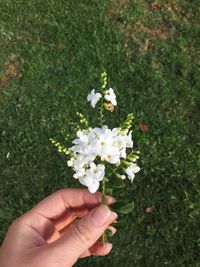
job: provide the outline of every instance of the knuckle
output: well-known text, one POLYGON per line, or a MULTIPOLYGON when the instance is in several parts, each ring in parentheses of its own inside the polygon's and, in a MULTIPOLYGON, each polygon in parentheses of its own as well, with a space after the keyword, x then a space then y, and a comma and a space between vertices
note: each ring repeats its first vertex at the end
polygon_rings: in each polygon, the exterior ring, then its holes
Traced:
POLYGON ((71 231, 75 238, 77 240, 83 244, 87 244, 90 243, 92 238, 91 239, 92 234, 91 236, 91 231, 89 227, 86 223, 78 222, 79 223, 75 223, 71 229, 71 231))
POLYGON ((55 192, 56 194, 60 194, 64 193, 69 189, 63 188, 60 189, 55 192))
POLYGON ((57 195, 60 196, 58 195, 62 196, 65 192, 66 194, 66 190, 69 190, 67 189, 62 188, 58 190, 55 192, 51 194, 53 195, 57 195))

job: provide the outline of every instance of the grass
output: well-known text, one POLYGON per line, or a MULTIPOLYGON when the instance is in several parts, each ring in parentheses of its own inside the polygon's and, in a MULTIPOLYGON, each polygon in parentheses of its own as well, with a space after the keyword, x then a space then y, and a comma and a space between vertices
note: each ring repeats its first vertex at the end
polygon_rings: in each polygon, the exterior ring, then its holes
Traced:
POLYGON ((199 251, 200 247, 200 182, 199 178, 200 158, 199 152, 200 146, 200 89, 200 44, 200 7, 198 1, 153 1, 135 0, 109 1, 85 0, 78 1, 2 0, 0 4, 0 158, 0 239, 2 240, 11 221, 34 205, 53 191, 66 186, 78 186, 72 178, 72 173, 67 169, 65 156, 58 154, 49 141, 50 137, 59 137, 59 128, 69 130, 69 119, 76 120, 75 111, 84 111, 86 105, 84 100, 89 90, 98 87, 100 73, 104 67, 107 71, 112 85, 117 91, 119 108, 111 124, 115 125, 121 122, 132 111, 136 117, 133 129, 136 144, 140 150, 142 171, 124 194, 136 203, 134 212, 125 218, 129 223, 129 228, 113 237, 114 248, 112 253, 105 258, 91 258, 80 261, 76 266, 118 266, 157 267, 161 266, 178 267, 200 267, 199 251), (138 126, 141 122, 148 126, 148 132, 142 132, 138 126), (152 207, 154 212, 146 213, 146 207, 152 207))

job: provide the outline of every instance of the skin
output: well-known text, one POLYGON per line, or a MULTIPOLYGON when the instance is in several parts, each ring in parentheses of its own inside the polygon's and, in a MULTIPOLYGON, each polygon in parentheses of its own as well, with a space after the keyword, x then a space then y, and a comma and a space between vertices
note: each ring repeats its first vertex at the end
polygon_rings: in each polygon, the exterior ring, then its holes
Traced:
POLYGON ((101 205, 101 193, 90 194, 87 190, 73 189, 61 189, 43 200, 37 205, 17 219, 12 223, 7 233, 4 241, 0 249, 0 262, 2 267, 66 267, 73 266, 76 261, 81 258, 93 255, 103 256, 108 254, 112 248, 112 244, 108 243, 103 245, 97 240, 107 228, 111 229, 114 234, 116 230, 109 225, 117 219, 117 214, 111 211, 107 206, 115 202, 115 198, 107 197, 107 205, 101 205))

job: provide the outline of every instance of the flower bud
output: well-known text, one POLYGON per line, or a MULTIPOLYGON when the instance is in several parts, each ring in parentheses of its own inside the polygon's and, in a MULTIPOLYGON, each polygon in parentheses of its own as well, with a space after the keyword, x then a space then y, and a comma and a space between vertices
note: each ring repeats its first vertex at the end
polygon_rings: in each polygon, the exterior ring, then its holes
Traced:
POLYGON ((123 180, 127 177, 125 175, 121 175, 117 173, 116 172, 116 176, 121 179, 123 180))
POLYGON ((104 105, 105 109, 111 112, 115 111, 114 110, 114 107, 112 103, 104 103, 104 105))

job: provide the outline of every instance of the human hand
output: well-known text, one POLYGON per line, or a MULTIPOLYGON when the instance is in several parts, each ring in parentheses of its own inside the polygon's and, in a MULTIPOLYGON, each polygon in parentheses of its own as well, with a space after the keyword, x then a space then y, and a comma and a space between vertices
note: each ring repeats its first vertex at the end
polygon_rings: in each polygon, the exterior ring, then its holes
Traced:
MULTIPOLYGON (((36 206, 13 222, 10 227, 3 243, 0 249, 0 267, 67 267, 72 266, 78 259, 92 255, 105 255, 109 253, 113 245, 109 243, 103 244, 97 241, 102 234, 117 217, 116 213, 112 212, 107 206, 101 204, 101 193, 90 194, 87 190, 71 189, 63 189, 54 193, 42 201, 36 206)), ((107 205, 114 203, 115 199, 111 197, 107 197, 107 205)), ((111 230, 116 231, 113 227, 111 230)))

